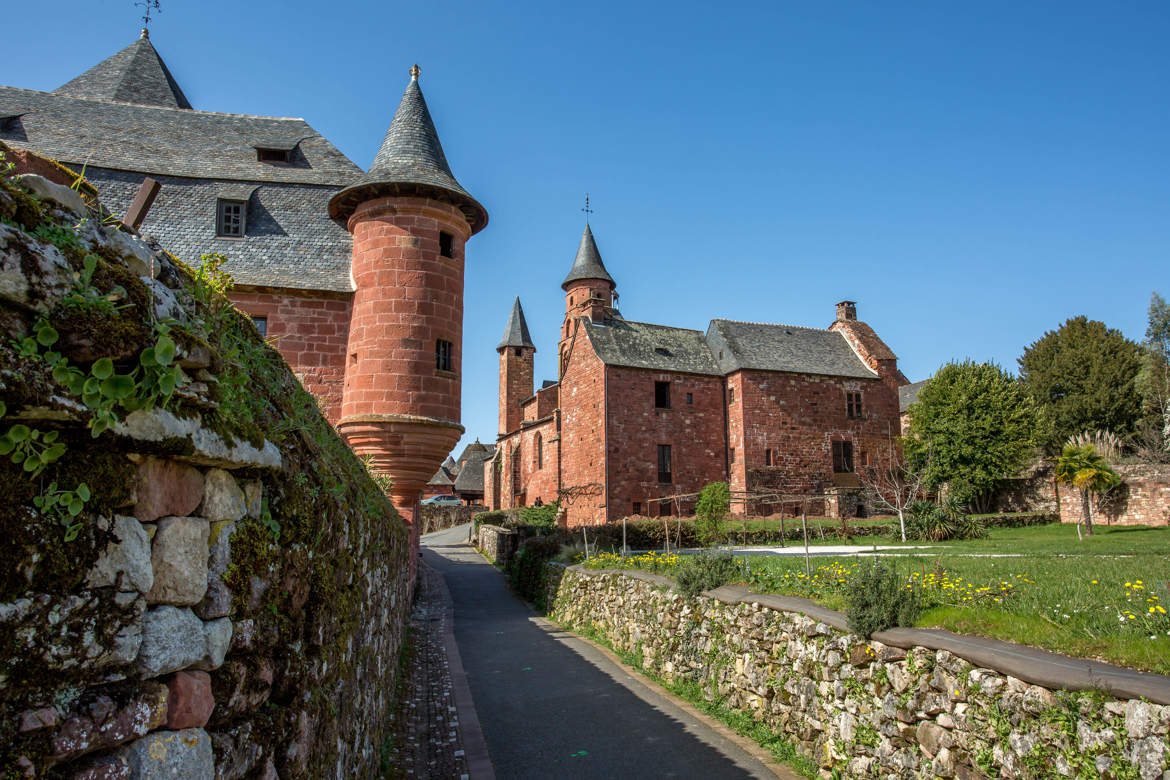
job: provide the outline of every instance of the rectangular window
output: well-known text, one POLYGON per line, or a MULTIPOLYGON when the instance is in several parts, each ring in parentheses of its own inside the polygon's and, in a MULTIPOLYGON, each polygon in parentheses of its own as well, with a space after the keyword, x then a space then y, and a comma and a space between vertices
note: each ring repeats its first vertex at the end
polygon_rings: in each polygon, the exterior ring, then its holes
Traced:
POLYGON ((665 382, 655 381, 655 408, 670 409, 670 382, 665 382))
POLYGON ((452 234, 445 232, 440 232, 439 236, 440 254, 442 257, 453 258, 453 238, 452 234))
POLYGON ((641 515, 642 511, 642 506, 641 502, 636 501, 632 503, 632 515, 641 515))
POLYGON ((774 465, 773 460, 773 451, 770 449, 765 449, 765 465, 770 467, 774 465))
POLYGON ((729 404, 733 404, 735 401, 735 387, 728 387, 728 396, 729 404))
POLYGON ((658 445, 658 483, 672 483, 671 445, 658 445))
POLYGON ((847 417, 851 419, 860 419, 862 416, 861 392, 847 392, 847 417))
POLYGON ((262 148, 257 148, 258 161, 265 162, 277 162, 286 163, 290 161, 290 150, 262 148))
POLYGON ((217 203, 216 237, 244 237, 246 202, 242 201, 219 199, 217 203))
POLYGON ((833 464, 833 470, 835 474, 846 473, 850 473, 854 472, 852 443, 847 441, 832 442, 833 464))
POLYGON ((670 501, 660 501, 659 504, 659 516, 663 517, 667 517, 672 515, 672 507, 670 501))
POLYGON ((436 368, 439 370, 452 371, 452 343, 441 339, 436 341, 436 368))
POLYGON ((266 338, 267 332, 267 317, 251 317, 252 321, 259 332, 262 338, 266 338))
POLYGON ((729 459, 732 464, 736 463, 735 462, 735 452, 736 452, 734 447, 729 448, 729 459))
POLYGON ((687 393, 686 396, 686 404, 688 405, 692 405, 693 403, 693 394, 691 393, 687 393))

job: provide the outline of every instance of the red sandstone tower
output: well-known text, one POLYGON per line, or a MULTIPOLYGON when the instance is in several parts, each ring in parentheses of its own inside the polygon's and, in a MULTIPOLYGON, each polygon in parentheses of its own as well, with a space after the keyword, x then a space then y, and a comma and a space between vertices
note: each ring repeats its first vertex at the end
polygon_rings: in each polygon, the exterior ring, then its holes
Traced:
POLYGON ((575 332, 578 318, 586 317, 595 322, 602 322, 613 314, 616 284, 605 268, 591 230, 587 223, 572 266, 562 285, 566 295, 565 319, 562 326, 560 359, 562 372, 564 367, 565 343, 575 332))
POLYGON ((534 383, 534 357, 536 349, 531 339, 519 298, 516 297, 502 338, 497 348, 500 357, 499 378, 499 434, 504 435, 520 428, 522 413, 520 403, 533 395, 534 383))
POLYGON ((421 490, 464 432, 460 421, 461 363, 465 242, 488 223, 487 211, 453 178, 418 83, 418 65, 411 68, 411 80, 368 174, 335 195, 329 203, 329 215, 353 233, 352 274, 355 286, 339 431, 358 455, 372 456, 373 468, 392 477, 391 500, 415 529, 421 490))

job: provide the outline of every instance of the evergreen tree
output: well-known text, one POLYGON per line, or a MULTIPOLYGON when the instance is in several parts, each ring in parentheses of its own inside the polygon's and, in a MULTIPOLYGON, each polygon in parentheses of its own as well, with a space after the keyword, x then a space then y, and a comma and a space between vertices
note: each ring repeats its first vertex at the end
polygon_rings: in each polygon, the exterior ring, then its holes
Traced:
POLYGON ((1055 331, 1048 332, 1040 339, 1026 348, 1019 362, 1021 378, 1041 414, 1042 426, 1039 442, 1049 454, 1058 454, 1064 442, 1077 433, 1095 430, 1109 430, 1125 439, 1134 433, 1141 418, 1141 399, 1136 382, 1141 363, 1141 351, 1138 345, 1104 323, 1079 316, 1070 319, 1055 331))
POLYGON ((1151 434, 1145 454, 1163 460, 1170 456, 1170 304, 1155 291, 1151 297, 1148 315, 1148 327, 1143 347, 1142 364, 1137 383, 1144 402, 1151 434))
POLYGON ((919 391, 918 400, 909 408, 910 422, 909 436, 904 440, 906 454, 913 467, 919 470, 930 487, 951 486, 952 493, 980 508, 985 508, 992 492, 1004 480, 1017 474, 1033 451, 1036 420, 1035 407, 1023 386, 998 365, 968 361, 945 364, 919 391))

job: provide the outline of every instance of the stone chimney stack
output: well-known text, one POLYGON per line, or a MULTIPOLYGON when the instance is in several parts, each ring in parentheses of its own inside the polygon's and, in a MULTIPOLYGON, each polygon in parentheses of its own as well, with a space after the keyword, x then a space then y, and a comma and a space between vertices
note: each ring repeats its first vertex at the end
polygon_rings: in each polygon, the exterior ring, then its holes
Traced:
POLYGON ((836 321, 853 321, 857 320, 856 306, 856 302, 847 300, 836 303, 836 321))

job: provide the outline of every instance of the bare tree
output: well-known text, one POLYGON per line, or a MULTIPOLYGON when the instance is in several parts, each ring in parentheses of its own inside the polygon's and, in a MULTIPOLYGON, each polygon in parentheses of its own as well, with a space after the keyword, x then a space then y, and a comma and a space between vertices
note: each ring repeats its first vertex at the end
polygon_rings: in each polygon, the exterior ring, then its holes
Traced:
POLYGON ((859 477, 869 502, 880 509, 896 514, 899 519, 901 541, 906 542, 905 512, 912 503, 926 498, 927 488, 924 475, 930 469, 913 470, 904 458, 895 440, 891 438, 885 452, 879 455, 874 462, 859 473, 859 477))

